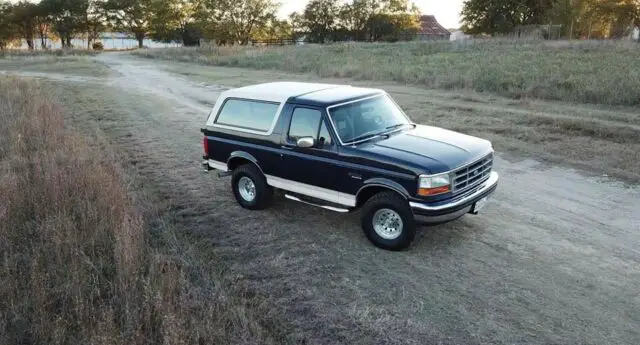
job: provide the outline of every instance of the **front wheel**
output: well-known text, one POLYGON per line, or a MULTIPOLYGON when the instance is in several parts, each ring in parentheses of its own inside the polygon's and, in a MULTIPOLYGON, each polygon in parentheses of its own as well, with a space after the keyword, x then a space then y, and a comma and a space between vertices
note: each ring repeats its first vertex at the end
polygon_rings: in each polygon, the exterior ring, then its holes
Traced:
POLYGON ((415 232, 416 228, 414 216, 407 201, 395 192, 382 192, 371 197, 365 204, 362 211, 361 224, 363 230, 368 239, 376 246, 383 249, 396 251, 406 249, 415 238, 415 232))
POLYGON ((244 208, 252 210, 260 210, 268 208, 271 205, 273 197, 273 188, 267 184, 266 178, 257 167, 251 164, 247 164, 234 169, 232 177, 232 189, 237 202, 244 208))

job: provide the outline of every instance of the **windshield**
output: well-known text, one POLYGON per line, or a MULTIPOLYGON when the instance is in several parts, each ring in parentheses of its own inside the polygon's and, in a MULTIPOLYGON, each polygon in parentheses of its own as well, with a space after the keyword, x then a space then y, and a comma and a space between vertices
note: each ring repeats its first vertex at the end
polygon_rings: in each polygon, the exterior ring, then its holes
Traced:
POLYGON ((338 135, 344 144, 365 139, 389 132, 395 129, 411 124, 409 120, 402 111, 388 95, 383 95, 376 97, 367 99, 343 105, 329 109, 329 113, 338 135))

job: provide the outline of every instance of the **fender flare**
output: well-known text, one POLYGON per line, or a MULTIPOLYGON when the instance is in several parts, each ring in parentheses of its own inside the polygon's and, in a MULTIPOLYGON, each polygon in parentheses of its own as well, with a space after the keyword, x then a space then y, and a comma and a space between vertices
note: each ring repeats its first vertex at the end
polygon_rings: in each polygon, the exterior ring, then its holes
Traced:
POLYGON ((250 161, 252 163, 262 172, 262 170, 258 163, 258 160, 252 155, 251 154, 244 151, 233 151, 230 155, 227 161, 227 166, 230 171, 231 169, 231 164, 232 160, 240 158, 243 159, 250 161))
POLYGON ((365 181, 361 187, 358 190, 356 194, 356 200, 358 200, 359 195, 365 190, 369 188, 376 187, 380 187, 389 189, 394 191, 398 193, 403 197, 408 200, 410 197, 410 193, 403 186, 396 182, 386 178, 373 178, 365 181))

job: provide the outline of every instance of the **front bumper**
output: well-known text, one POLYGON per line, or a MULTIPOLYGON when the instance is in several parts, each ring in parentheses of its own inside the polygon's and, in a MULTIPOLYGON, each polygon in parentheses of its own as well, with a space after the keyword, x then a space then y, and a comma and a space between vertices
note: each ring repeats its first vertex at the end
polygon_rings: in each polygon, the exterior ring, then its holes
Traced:
POLYGON ((480 200, 490 195, 496 190, 499 178, 498 172, 492 172, 488 180, 481 185, 476 191, 471 194, 460 197, 460 198, 437 203, 432 203, 410 202, 410 206, 414 214, 415 215, 425 217, 436 217, 440 219, 446 220, 448 216, 456 218, 473 210, 473 205, 480 200))

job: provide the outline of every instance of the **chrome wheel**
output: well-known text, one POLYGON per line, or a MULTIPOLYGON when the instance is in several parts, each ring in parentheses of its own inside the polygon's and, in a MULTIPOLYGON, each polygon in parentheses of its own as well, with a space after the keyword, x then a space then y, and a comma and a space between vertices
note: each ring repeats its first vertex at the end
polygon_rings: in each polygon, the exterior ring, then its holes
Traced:
POLYGON ((382 238, 388 240, 393 240, 397 238, 402 234, 403 228, 403 223, 402 219, 399 214, 395 211, 390 209, 383 208, 376 211, 373 217, 373 223, 374 231, 382 238))
POLYGON ((251 202, 255 199, 256 195, 256 187, 253 181, 248 177, 244 176, 239 179, 238 184, 238 190, 242 198, 247 202, 251 202))

